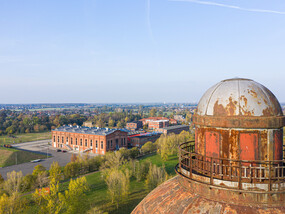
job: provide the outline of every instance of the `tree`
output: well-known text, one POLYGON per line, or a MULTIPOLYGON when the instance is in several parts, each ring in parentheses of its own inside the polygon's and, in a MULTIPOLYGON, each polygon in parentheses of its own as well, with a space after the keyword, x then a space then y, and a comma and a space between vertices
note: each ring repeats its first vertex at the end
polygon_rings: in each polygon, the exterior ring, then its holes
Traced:
POLYGON ((126 197, 129 193, 129 186, 130 174, 128 169, 124 172, 118 169, 112 169, 106 179, 106 181, 105 179, 108 189, 108 193, 111 199, 112 203, 115 203, 117 208, 118 208, 120 202, 126 198, 126 197))
POLYGON ((55 182, 59 182, 60 181, 62 177, 61 173, 61 169, 58 163, 59 162, 53 162, 51 165, 49 172, 49 176, 50 174, 49 178, 50 180, 55 179, 55 182))
POLYGON ((80 167, 80 163, 77 161, 73 162, 71 162, 67 164, 64 168, 64 178, 67 179, 74 177, 79 175, 80 167))
POLYGON ((31 174, 27 174, 27 175, 23 177, 22 183, 22 187, 23 191, 30 191, 35 185, 36 176, 35 176, 31 174))
POLYGON ((15 213, 20 213, 25 204, 23 200, 21 200, 20 195, 21 191, 21 187, 23 176, 21 171, 19 172, 12 171, 12 172, 7 173, 7 178, 3 184, 3 188, 8 194, 9 195, 3 194, 0 198, 0 213, 6 213, 10 214, 15 213))
POLYGON ((35 186, 39 188, 41 188, 47 185, 48 185, 49 182, 48 173, 47 171, 45 171, 38 173, 38 174, 35 181, 35 186))
POLYGON ((10 196, 3 194, 0 198, 0 213, 7 214, 22 213, 23 209, 24 209, 27 202, 27 200, 25 199, 21 199, 20 193, 18 192, 19 193, 14 193, 10 196))
POLYGON ((151 164, 150 161, 146 161, 142 162, 138 161, 132 161, 131 164, 132 173, 134 177, 135 177, 137 181, 141 181, 145 179, 148 173, 150 164, 151 164))
POLYGON ((114 123, 115 125, 114 121, 114 119, 113 121, 111 117, 110 117, 108 122, 108 126, 111 128, 114 127, 114 123))
POLYGON ((156 148, 155 144, 150 141, 148 141, 148 142, 144 144, 141 148, 142 153, 147 153, 152 152, 156 150, 156 148))
POLYGON ((150 164, 149 170, 146 179, 145 183, 148 190, 151 190, 158 186, 158 185, 162 183, 168 179, 168 175, 163 164, 163 167, 158 167, 155 165, 150 164))
POLYGON ((71 162, 74 162, 78 160, 77 154, 76 156, 74 153, 72 153, 71 158, 71 162))
POLYGON ((129 150, 129 152, 130 156, 129 154, 130 158, 132 158, 133 159, 137 157, 140 153, 139 149, 136 147, 135 147, 129 150))
POLYGON ((121 121, 120 120, 117 124, 117 128, 123 128, 123 125, 121 121))
POLYGON ((65 191, 65 203, 67 208, 67 212, 65 213, 80 213, 82 207, 81 207, 85 198, 84 199, 85 194, 84 193, 89 190, 87 182, 86 177, 81 177, 74 180, 71 179, 68 188, 69 189, 65 191))
POLYGON ((59 188, 58 181, 57 182, 54 176, 52 179, 51 177, 49 188, 49 193, 40 193, 37 189, 33 195, 33 197, 38 204, 39 204, 41 209, 43 213, 58 214, 64 208, 65 204, 65 199, 63 194, 59 192, 59 188))
POLYGON ((46 169, 43 165, 42 167, 42 164, 40 164, 36 166, 35 165, 32 175, 37 176, 38 174, 43 172, 47 170, 46 169))
POLYGON ((4 183, 3 185, 3 189, 9 194, 10 197, 13 193, 20 193, 21 191, 21 184, 23 177, 23 175, 21 171, 17 172, 16 171, 12 171, 7 173, 7 178, 4 183))
POLYGON ((157 112, 157 109, 156 108, 152 108, 149 113, 151 117, 155 117, 157 112))
POLYGON ((4 182, 4 178, 2 176, 0 172, 0 185, 4 182))

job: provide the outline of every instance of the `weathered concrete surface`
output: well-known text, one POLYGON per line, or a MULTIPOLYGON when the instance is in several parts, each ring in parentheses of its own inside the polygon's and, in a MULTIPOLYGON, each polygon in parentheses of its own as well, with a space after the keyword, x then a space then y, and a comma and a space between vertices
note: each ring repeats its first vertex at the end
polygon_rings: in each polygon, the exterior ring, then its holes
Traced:
MULTIPOLYGON (((179 181, 180 178, 177 176, 162 184, 147 195, 133 211, 132 214, 149 214, 153 213, 170 214, 190 214, 197 213, 201 214, 205 213, 214 214, 266 214, 278 214, 285 213, 285 206, 281 207, 276 207, 272 208, 268 207, 256 207, 235 205, 227 203, 224 203, 206 199, 198 195, 192 193, 186 189, 183 188, 179 181)), ((217 194, 217 201, 219 196, 217 194)))

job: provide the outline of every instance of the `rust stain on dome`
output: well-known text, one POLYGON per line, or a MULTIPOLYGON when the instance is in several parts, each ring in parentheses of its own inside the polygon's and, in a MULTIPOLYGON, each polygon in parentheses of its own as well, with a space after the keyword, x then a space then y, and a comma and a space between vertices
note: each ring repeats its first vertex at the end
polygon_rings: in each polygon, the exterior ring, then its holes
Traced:
POLYGON ((272 208, 268 207, 263 207, 243 206, 225 203, 207 199, 193 193, 183 187, 180 182, 181 177, 175 175, 175 177, 165 182, 148 194, 139 204, 132 212, 132 214, 150 214, 154 213, 169 214, 187 214, 200 213, 227 214, 231 213, 240 214, 278 214, 285 213, 285 207, 276 207, 272 208))

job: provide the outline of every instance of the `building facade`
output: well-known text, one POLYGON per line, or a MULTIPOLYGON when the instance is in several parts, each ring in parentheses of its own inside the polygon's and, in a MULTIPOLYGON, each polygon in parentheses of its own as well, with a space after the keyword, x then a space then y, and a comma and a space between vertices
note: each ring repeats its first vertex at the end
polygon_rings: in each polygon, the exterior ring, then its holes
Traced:
POLYGON ((117 129, 99 128, 95 128, 75 126, 63 126, 52 130, 52 146, 57 148, 76 151, 81 152, 87 152, 104 155, 108 151, 112 151, 117 150, 122 147, 127 147, 127 132, 117 129))
POLYGON ((168 123, 167 127, 170 123, 171 125, 175 125, 177 124, 177 120, 173 119, 171 119, 164 117, 147 117, 149 118, 144 118, 139 121, 142 121, 143 125, 144 125, 148 124, 148 126, 150 122, 161 121, 168 121, 168 123))
POLYGON ((143 134, 130 135, 128 138, 129 143, 132 147, 136 147, 141 148, 145 143, 149 142, 149 141, 154 143, 159 137, 160 137, 161 133, 141 133, 143 134))
POLYGON ((189 131, 189 126, 187 125, 175 125, 177 126, 172 126, 159 129, 157 129, 157 131, 162 132, 162 133, 167 135, 168 134, 174 133, 175 134, 179 134, 183 131, 189 131))
POLYGON ((142 121, 133 121, 135 122, 130 122, 126 124, 126 128, 129 130, 134 131, 144 128, 143 127, 142 121))

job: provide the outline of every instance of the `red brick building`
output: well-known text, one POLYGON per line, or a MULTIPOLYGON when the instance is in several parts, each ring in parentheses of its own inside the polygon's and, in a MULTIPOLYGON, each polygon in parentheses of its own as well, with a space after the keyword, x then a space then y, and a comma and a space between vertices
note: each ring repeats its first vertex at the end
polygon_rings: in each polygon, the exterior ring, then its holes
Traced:
POLYGON ((135 131, 139 129, 143 128, 143 126, 142 121, 133 121, 135 122, 130 122, 126 124, 126 127, 128 130, 135 131))
POLYGON ((117 150, 122 147, 127 147, 127 132, 118 129, 98 128, 94 127, 94 128, 87 127, 73 126, 63 126, 52 130, 52 146, 56 148, 78 151, 79 152, 91 152, 91 153, 104 155, 108 151, 112 151, 117 150))
POLYGON ((157 129, 167 127, 169 126, 169 120, 151 120, 153 121, 149 121, 148 124, 148 128, 151 129, 157 129))
POLYGON ((143 124, 144 125, 148 124, 149 127, 150 125, 149 129, 161 128, 167 127, 170 125, 168 124, 175 125, 177 124, 177 120, 173 119, 169 118, 171 119, 164 117, 150 117, 148 118, 144 118, 140 120, 143 124), (160 125, 157 123, 161 122, 163 123, 160 123, 160 125))

